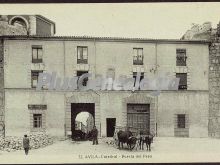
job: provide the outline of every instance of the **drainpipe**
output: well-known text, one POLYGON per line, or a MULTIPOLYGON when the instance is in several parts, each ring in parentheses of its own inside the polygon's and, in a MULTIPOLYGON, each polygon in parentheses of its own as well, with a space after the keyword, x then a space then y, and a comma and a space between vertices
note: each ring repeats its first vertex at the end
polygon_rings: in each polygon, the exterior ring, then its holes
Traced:
MULTIPOLYGON (((66 123, 66 95, 64 91, 64 136, 66 137, 67 136, 66 123)), ((66 53, 65 49, 66 49, 65 45, 65 41, 63 39, 63 65, 64 69, 63 67, 64 71, 64 73, 63 74, 65 78, 65 59, 66 53)))
POLYGON ((95 37, 93 41, 94 43, 94 54, 95 58, 93 59, 95 59, 94 68, 94 72, 96 75, 96 40, 95 37))
MULTIPOLYGON (((157 125, 158 113, 158 96, 156 96, 156 106, 155 119, 155 125, 156 129, 155 127, 156 135, 157 137, 157 127, 158 123, 157 125)), ((156 68, 156 73, 158 73, 157 70, 158 62, 157 55, 158 57, 157 50, 158 43, 156 42, 155 48, 156 58, 155 64, 156 68)))
POLYGON ((2 40, 0 41, 2 45, 2 64, 1 64, 3 69, 2 70, 3 74, 2 72, 2 79, 3 77, 2 83, 3 87, 2 92, 3 97, 2 100, 3 98, 2 102, 3 106, 2 104, 3 107, 2 112, 3 116, 2 120, 3 126, 3 137, 5 137, 5 72, 4 74, 5 70, 4 71, 5 63, 5 58, 4 60, 5 52, 5 44, 4 39, 0 39, 2 40))

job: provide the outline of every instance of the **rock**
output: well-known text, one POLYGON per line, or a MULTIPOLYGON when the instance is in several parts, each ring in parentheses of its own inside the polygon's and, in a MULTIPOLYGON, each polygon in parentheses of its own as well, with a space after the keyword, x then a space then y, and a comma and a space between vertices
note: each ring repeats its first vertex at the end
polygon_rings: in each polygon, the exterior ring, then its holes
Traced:
MULTIPOLYGON (((8 151, 9 152, 17 150, 22 150, 23 148, 23 137, 4 137, 6 138, 0 137, 0 150, 8 151)), ((44 147, 53 143, 53 139, 47 135, 42 133, 34 133, 36 134, 31 134, 29 135, 30 143, 30 149, 35 149, 39 148, 44 147)))

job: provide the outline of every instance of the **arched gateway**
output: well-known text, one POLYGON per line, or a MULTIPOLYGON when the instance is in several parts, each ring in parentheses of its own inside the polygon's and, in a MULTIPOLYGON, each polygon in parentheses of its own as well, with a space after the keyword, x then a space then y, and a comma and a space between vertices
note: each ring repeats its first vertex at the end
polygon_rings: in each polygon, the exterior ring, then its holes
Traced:
POLYGON ((75 119, 78 113, 79 114, 81 112, 89 112, 93 116, 95 124, 99 132, 99 136, 101 136, 100 127, 100 102, 99 95, 92 91, 91 92, 85 91, 87 92, 75 92, 71 94, 67 94, 66 97, 66 102, 65 121, 65 131, 66 135, 72 135, 72 133, 75 129, 75 119))

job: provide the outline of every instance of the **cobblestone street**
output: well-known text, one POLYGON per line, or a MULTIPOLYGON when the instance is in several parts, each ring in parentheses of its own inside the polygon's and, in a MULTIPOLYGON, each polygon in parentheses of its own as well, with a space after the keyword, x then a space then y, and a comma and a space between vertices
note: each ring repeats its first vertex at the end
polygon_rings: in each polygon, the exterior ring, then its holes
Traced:
POLYGON ((152 150, 151 152, 144 150, 145 151, 135 149, 131 151, 127 150, 128 149, 119 150, 111 145, 106 144, 104 139, 99 140, 99 145, 92 145, 91 141, 72 142, 68 140, 63 141, 59 141, 47 147, 34 150, 30 150, 30 154, 26 157, 23 150, 8 153, 6 152, 1 152, 1 159, 0 163, 62 163, 85 162, 165 162, 182 161, 186 162, 203 161, 209 161, 211 162, 220 160, 220 139, 196 138, 156 138, 152 146, 152 150))

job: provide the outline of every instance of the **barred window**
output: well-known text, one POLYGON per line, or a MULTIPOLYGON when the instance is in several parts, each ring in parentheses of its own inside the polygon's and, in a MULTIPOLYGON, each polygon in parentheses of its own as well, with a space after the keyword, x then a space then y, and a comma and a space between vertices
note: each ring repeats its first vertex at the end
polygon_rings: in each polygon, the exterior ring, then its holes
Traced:
POLYGON ((176 65, 179 66, 186 66, 186 58, 187 60, 186 53, 186 49, 176 49, 176 65))
POLYGON ((143 65, 143 48, 133 48, 133 65, 143 65))
POLYGON ((177 89, 182 90, 186 90, 187 88, 187 73, 176 73, 176 77, 179 78, 180 78, 179 84, 179 88, 177 89))
POLYGON ((88 62, 88 47, 86 46, 78 46, 77 49, 77 64, 87 64, 88 62))
POLYGON ((33 128, 42 128, 42 114, 33 114, 33 128))
POLYGON ((43 50, 41 45, 35 45, 33 46, 32 47, 32 63, 42 63, 43 59, 42 61, 43 57, 43 50))
POLYGON ((186 119, 185 114, 178 114, 177 117, 177 127, 180 128, 185 128, 186 124, 186 119))

